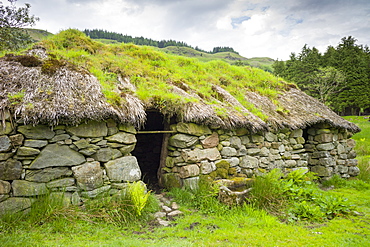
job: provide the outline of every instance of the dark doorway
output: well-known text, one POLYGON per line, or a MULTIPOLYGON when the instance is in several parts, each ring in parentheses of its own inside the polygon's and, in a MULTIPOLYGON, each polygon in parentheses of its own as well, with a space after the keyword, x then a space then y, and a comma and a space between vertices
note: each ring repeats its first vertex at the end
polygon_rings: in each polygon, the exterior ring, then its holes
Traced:
POLYGON ((136 134, 137 141, 135 149, 132 153, 137 159, 142 173, 142 180, 147 184, 149 189, 155 191, 160 190, 159 181, 157 174, 161 163, 161 158, 164 134, 162 133, 146 133, 152 131, 161 131, 165 130, 164 118, 162 114, 158 112, 153 111, 149 111, 147 114, 147 120, 145 125, 143 129, 139 131, 137 135, 136 134))

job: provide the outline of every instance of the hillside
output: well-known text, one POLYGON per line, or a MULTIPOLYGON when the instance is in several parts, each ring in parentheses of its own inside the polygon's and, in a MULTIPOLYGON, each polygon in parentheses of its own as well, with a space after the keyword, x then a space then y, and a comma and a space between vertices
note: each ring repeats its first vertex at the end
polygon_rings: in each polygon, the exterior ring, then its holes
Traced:
POLYGON ((28 31, 27 32, 31 37, 31 38, 37 42, 43 40, 48 37, 53 35, 53 34, 47 31, 39 29, 34 29, 28 28, 24 30, 28 31))
MULTIPOLYGON (((209 53, 203 52, 189 47, 169 46, 162 48, 154 48, 160 51, 162 51, 166 53, 176 55, 188 57, 192 58, 196 58, 203 62, 208 62, 214 60, 221 60, 228 63, 232 65, 243 66, 249 66, 259 68, 265 71, 269 72, 273 72, 272 64, 275 63, 273 59, 266 57, 260 57, 246 58, 238 54, 231 52, 225 52, 209 53)), ((114 40, 108 39, 96 39, 96 40, 105 44, 118 44, 119 42, 114 40)))
POLYGON ((159 49, 167 53, 183 56, 189 57, 193 57, 198 59, 201 61, 206 62, 214 60, 221 60, 226 62, 232 65, 243 66, 249 66, 259 68, 265 71, 273 72, 272 65, 274 62, 274 60, 270 58, 264 57, 246 58, 238 54, 231 52, 220 52, 212 54, 199 51, 188 47, 184 47, 168 46, 170 47, 161 48, 159 49))
MULTIPOLYGON (((232 65, 245 66, 249 66, 259 68, 265 71, 273 72, 272 64, 275 63, 273 59, 266 57, 259 57, 247 58, 233 52, 218 52, 216 53, 206 52, 200 49, 195 49, 191 47, 181 46, 169 46, 162 48, 154 48, 170 54, 184 56, 198 59, 203 62, 206 62, 214 60, 221 60, 226 62, 232 65)), ((27 28, 29 29, 26 29, 28 33, 36 42, 41 41, 46 38, 55 34, 53 34, 44 30, 27 28)), ((122 42, 112 39, 96 38, 91 38, 104 44, 118 44, 122 42)))

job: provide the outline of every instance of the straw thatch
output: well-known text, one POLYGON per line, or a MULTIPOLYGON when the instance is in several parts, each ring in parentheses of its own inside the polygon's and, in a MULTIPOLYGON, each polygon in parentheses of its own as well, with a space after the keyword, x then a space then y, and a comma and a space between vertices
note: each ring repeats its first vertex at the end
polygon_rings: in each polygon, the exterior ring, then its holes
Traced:
POLYGON ((87 120, 99 120, 111 118, 138 126, 143 124, 146 116, 143 104, 135 97, 129 94, 121 95, 123 104, 119 107, 109 104, 101 91, 101 87, 99 81, 93 76, 86 71, 80 69, 76 70, 67 64, 61 66, 51 75, 43 72, 41 66, 33 66, 27 63, 28 56, 19 56, 17 57, 5 57, 0 59, 0 112, 9 111, 13 113, 14 117, 24 121, 26 124, 34 124, 43 123, 51 125, 56 125, 64 123, 74 125, 87 120), (22 63, 28 65, 23 67, 22 63))
MULTIPOLYGON (((119 103, 109 103, 102 92, 102 88, 97 78, 81 68, 77 68, 66 62, 60 64, 49 74, 44 68, 45 61, 39 59, 46 59, 44 51, 37 49, 28 54, 38 54, 37 58, 32 56, 7 56, 0 59, 0 113, 10 111, 16 119, 20 120, 27 124, 35 124, 42 123, 51 125, 66 124, 74 125, 89 120, 101 120, 111 118, 123 123, 130 123, 137 127, 142 126, 146 119, 145 109, 156 108, 155 99, 143 102, 135 96, 135 87, 128 78, 116 78, 119 83, 117 93, 120 97, 119 103)), ((358 127, 340 117, 323 104, 294 87, 289 88, 281 92, 274 103, 270 99, 255 92, 249 92, 245 93, 245 99, 256 107, 267 119, 263 120, 249 110, 222 87, 215 85, 211 89, 218 95, 213 100, 226 114, 222 116, 216 113, 216 108, 202 99, 200 94, 186 85, 172 84, 168 82, 171 86, 171 92, 185 99, 194 99, 180 105, 157 109, 167 116, 176 116, 178 121, 191 122, 207 125, 218 126, 229 129, 245 127, 255 132, 271 129, 289 128, 293 129, 304 128, 313 124, 325 122, 335 127, 347 129, 352 132, 361 131, 358 127)))

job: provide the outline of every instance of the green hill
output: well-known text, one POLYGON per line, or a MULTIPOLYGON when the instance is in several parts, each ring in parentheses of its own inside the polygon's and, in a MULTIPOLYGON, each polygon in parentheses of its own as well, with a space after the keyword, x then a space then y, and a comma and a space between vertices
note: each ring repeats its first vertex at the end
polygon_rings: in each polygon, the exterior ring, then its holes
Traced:
MULTIPOLYGON (((249 66, 259 68, 265 71, 273 72, 272 63, 273 65, 274 60, 270 58, 266 57, 259 57, 247 58, 233 52, 222 52, 212 53, 206 52, 189 47, 183 46, 168 46, 163 48, 153 47, 159 51, 162 51, 169 54, 178 55, 187 57, 196 58, 203 62, 206 62, 214 60, 221 60, 226 62, 232 65, 245 66, 249 66)), ((109 39, 103 39, 93 39, 101 42, 105 44, 117 44, 121 42, 115 40, 109 39)))
POLYGON ((34 29, 28 28, 24 30, 31 36, 31 38, 37 42, 43 40, 48 37, 53 35, 53 34, 47 31, 39 29, 34 29))
POLYGON ((214 60, 221 60, 226 62, 232 65, 246 66, 256 67, 269 72, 273 72, 272 65, 274 61, 273 59, 266 57, 262 57, 246 58, 238 54, 231 52, 220 52, 212 54, 199 51, 188 47, 184 47, 168 46, 170 47, 160 48, 160 50, 165 52, 171 54, 189 57, 193 57, 198 59, 201 61, 206 62, 214 60))
MULTIPOLYGON (((260 57, 246 58, 236 53, 232 52, 224 52, 210 53, 199 50, 194 49, 190 47, 168 46, 163 48, 159 48, 155 47, 158 51, 162 51, 169 54, 178 55, 187 57, 196 58, 203 62, 206 62, 214 60, 221 60, 228 63, 232 65, 245 66, 249 66, 259 68, 265 71, 273 72, 272 63, 273 65, 274 60, 270 58, 266 57, 260 57)), ((30 36, 37 42, 43 40, 47 37, 55 35, 47 31, 39 29, 34 29, 28 28, 27 31, 30 36)), ((119 44, 120 42, 116 40, 110 39, 98 38, 100 39, 93 39, 104 44, 119 44)))

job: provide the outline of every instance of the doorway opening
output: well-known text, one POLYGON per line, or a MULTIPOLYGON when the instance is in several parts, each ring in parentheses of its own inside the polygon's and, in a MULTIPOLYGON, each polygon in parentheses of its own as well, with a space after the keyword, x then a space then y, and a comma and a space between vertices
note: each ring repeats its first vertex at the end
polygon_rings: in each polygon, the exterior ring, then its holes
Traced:
POLYGON ((167 154, 167 143, 166 138, 168 134, 161 132, 168 128, 168 124, 166 124, 163 114, 156 111, 147 111, 147 120, 143 129, 137 133, 136 137, 137 139, 136 147, 132 153, 137 159, 142 173, 142 180, 147 184, 148 188, 153 191, 158 192, 161 188, 159 180, 159 170, 167 154))

